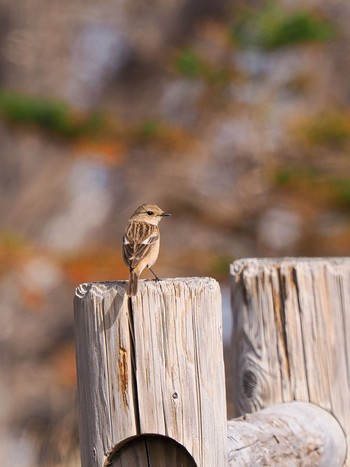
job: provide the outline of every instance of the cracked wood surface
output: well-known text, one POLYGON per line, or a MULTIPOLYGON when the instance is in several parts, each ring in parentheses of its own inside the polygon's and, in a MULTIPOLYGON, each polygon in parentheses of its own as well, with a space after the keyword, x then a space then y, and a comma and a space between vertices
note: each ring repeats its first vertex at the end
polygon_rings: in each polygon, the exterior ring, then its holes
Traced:
POLYGON ((166 466, 178 465, 179 453, 175 456, 176 448, 161 451, 152 447, 163 444, 160 440, 145 443, 139 439, 132 445, 132 437, 145 434, 163 435, 173 439, 187 450, 198 466, 205 467, 227 465, 227 438, 226 405, 222 342, 221 297, 218 282, 209 278, 183 278, 160 281, 140 281, 139 293, 130 300, 126 295, 126 282, 119 282, 82 284, 76 289, 75 304, 75 324, 78 380, 80 441, 83 467, 101 466, 111 460, 113 466, 126 465, 129 458, 137 459, 137 465, 158 465, 165 452, 170 456, 166 466), (127 440, 131 441, 123 460, 115 453, 127 440))
POLYGON ((292 402, 273 406, 228 422, 228 434, 229 466, 281 466, 296 467, 305 466, 332 467, 342 467, 346 457, 346 440, 341 427, 334 417, 328 412, 315 405, 303 402, 292 402))
MULTIPOLYGON (((286 258, 282 259, 243 259, 234 262, 231 266, 233 325, 232 349, 233 369, 233 396, 236 416, 276 404, 295 400, 311 402, 331 412, 340 423, 346 435, 348 445, 350 437, 350 258, 286 258)), ((350 458, 348 454, 346 465, 350 467, 350 458)))

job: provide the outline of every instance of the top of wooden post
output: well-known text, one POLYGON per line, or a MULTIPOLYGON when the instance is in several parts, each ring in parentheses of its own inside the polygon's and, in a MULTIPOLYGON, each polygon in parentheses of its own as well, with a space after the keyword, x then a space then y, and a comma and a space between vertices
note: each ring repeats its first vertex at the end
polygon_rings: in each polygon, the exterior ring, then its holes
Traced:
MULTIPOLYGON (((147 279, 139 280, 139 295, 152 293, 162 293, 169 294, 173 288, 187 288, 198 293, 201 289, 216 290, 219 284, 213 278, 207 277, 182 277, 180 278, 168 278, 157 281, 152 279, 150 280, 147 279)), ((83 298, 88 292, 90 292, 95 295, 108 294, 110 290, 114 289, 120 295, 126 295, 127 281, 104 281, 100 282, 89 282, 80 284, 75 291, 75 296, 79 299, 83 298)))
MULTIPOLYGON (((137 296, 129 298, 126 294, 127 283, 123 281, 81 284, 76 290, 75 305, 75 319, 79 399, 80 407, 80 435, 83 467, 101 466, 104 461, 114 460, 115 453, 133 436, 155 434, 171 438, 186 449, 198 466, 208 467, 227 464, 226 432, 226 403, 223 359, 221 298, 219 284, 213 279, 205 277, 168 279, 157 282, 152 280, 140 281, 137 296)), ((136 458, 140 460, 140 466, 144 460, 138 450, 136 458)), ((168 466, 176 466, 176 460, 169 459, 168 466)), ((150 456, 150 449, 146 449, 146 455, 150 456)))
POLYGON ((267 267, 280 267, 284 266, 289 267, 305 264, 304 265, 309 267, 318 265, 319 266, 323 265, 332 266, 350 266, 350 257, 283 257, 279 258, 242 258, 234 261, 230 266, 230 272, 233 276, 240 273, 244 270, 248 270, 252 272, 256 269, 267 267))

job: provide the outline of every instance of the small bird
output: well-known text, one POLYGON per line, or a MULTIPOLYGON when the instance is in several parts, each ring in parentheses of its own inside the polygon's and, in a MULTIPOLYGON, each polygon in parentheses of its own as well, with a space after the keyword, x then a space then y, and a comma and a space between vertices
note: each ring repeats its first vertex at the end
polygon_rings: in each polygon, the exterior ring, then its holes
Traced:
POLYGON ((160 242, 160 233, 158 225, 162 217, 171 215, 172 214, 166 213, 155 204, 143 204, 135 210, 127 224, 123 238, 123 257, 125 262, 129 267, 130 271, 127 292, 128 297, 137 295, 138 280, 139 276, 146 267, 150 270, 157 280, 160 280, 151 268, 155 263, 158 257, 160 242))

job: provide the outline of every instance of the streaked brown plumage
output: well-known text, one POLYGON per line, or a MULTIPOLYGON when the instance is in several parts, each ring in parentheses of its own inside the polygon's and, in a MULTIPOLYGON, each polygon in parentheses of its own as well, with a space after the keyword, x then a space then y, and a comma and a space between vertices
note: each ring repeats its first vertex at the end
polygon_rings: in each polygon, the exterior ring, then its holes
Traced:
POLYGON ((158 224, 163 216, 169 216, 170 214, 164 213, 157 205, 151 204, 143 204, 137 208, 129 220, 123 238, 123 256, 125 263, 129 266, 130 272, 127 293, 130 297, 137 295, 138 278, 142 272, 147 267, 152 272, 156 279, 158 278, 151 268, 155 263, 158 257, 160 241, 160 234, 158 224))

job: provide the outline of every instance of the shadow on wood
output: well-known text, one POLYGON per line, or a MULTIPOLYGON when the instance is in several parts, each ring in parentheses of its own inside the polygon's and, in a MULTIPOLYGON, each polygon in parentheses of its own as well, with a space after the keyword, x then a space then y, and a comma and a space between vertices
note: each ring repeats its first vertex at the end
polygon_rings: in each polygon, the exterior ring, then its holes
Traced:
POLYGON ((150 467, 197 467, 193 458, 183 446, 171 439, 163 436, 151 435, 141 435, 128 441, 116 452, 109 455, 104 466, 119 467, 150 467))

